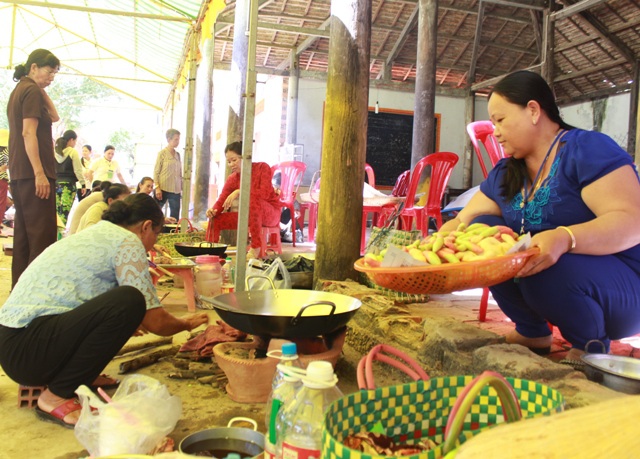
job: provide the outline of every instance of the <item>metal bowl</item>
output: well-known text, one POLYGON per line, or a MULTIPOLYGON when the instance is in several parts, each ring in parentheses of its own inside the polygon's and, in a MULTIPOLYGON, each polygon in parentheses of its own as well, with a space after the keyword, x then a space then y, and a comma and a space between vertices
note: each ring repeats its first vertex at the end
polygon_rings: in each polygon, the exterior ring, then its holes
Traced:
POLYGON ((590 380, 604 385, 614 390, 630 394, 640 394, 640 360, 630 357, 602 354, 585 354, 580 357, 585 364, 585 373, 590 380))
POLYGON ((213 255, 224 256, 228 245, 224 244, 209 242, 180 242, 174 244, 175 250, 180 254, 186 257, 205 255, 213 255))

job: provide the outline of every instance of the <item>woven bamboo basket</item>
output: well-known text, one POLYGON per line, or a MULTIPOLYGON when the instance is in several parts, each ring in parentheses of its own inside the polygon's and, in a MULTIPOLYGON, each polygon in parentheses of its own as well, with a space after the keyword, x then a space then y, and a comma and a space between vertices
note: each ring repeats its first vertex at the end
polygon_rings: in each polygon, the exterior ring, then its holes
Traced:
POLYGON ((466 289, 492 286, 513 278, 531 256, 537 252, 537 248, 484 260, 437 265, 429 265, 414 267, 370 267, 365 265, 362 257, 353 264, 356 270, 365 273, 372 282, 381 287, 411 294, 443 294, 466 289))

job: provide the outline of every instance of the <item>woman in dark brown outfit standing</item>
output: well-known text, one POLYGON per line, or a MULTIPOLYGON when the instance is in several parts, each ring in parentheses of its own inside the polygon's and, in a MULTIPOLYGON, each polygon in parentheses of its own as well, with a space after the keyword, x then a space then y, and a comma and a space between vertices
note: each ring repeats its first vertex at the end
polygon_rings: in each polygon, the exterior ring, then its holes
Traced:
POLYGON ((33 260, 46 248, 57 240, 57 226, 55 193, 56 171, 52 134, 52 123, 59 120, 59 116, 53 103, 44 89, 52 83, 60 65, 59 59, 48 50, 38 49, 30 54, 26 63, 16 66, 13 78, 18 83, 10 96, 7 109, 10 130, 9 149, 9 168, 11 179, 10 185, 15 207, 14 233, 12 267, 12 288, 16 284, 21 274, 33 260))

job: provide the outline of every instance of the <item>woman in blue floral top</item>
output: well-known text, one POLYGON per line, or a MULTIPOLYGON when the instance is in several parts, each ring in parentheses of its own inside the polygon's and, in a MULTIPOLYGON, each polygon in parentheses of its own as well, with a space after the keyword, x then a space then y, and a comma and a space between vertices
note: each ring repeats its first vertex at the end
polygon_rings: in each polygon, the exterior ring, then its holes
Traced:
POLYGON ((532 245, 540 252, 529 259, 516 278, 489 288, 502 311, 515 323, 515 329, 507 337, 507 342, 524 345, 539 353, 548 352, 553 338, 547 323, 557 326, 562 335, 572 346, 566 357, 568 363, 578 360, 589 340, 599 340, 608 348, 611 341, 640 333, 640 184, 631 157, 605 134, 573 128, 562 120, 551 89, 541 76, 529 71, 520 71, 509 75, 496 84, 489 98, 488 111, 495 128, 494 133, 508 157, 500 161, 481 185, 480 190, 456 218, 442 226, 443 230, 452 229, 460 222, 482 221, 492 224, 506 224, 519 234, 532 233, 532 245))

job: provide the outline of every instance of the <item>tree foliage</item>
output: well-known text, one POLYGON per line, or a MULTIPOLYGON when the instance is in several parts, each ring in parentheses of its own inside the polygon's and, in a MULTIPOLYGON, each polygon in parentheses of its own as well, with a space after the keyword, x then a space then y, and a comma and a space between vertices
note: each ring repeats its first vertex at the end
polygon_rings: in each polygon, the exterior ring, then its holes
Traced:
MULTIPOLYGON (((70 75, 59 75, 49 87, 47 92, 53 101, 61 118, 61 122, 57 123, 54 137, 59 137, 66 129, 76 129, 87 124, 86 118, 82 114, 87 107, 98 104, 103 100, 115 97, 120 97, 115 91, 88 78, 70 75)), ((13 71, 2 71, 0 77, 0 128, 8 128, 8 122, 6 109, 9 97, 16 84, 12 79, 13 71)))

